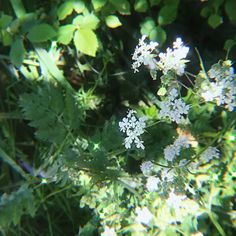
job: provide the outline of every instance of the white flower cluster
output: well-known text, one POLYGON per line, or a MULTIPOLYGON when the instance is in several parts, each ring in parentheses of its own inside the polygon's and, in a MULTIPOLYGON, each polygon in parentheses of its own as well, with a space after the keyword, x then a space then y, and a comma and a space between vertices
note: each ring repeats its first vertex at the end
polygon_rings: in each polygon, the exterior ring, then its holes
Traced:
POLYGON ((156 63, 159 68, 163 73, 163 74, 167 74, 169 71, 173 71, 178 75, 180 76, 183 75, 185 70, 186 64, 189 61, 185 59, 189 51, 189 47, 184 46, 181 38, 177 38, 175 42, 173 44, 173 49, 169 48, 167 48, 166 53, 160 53, 159 56, 160 60, 156 63))
POLYGON ((211 147, 209 147, 201 154, 200 158, 206 162, 208 162, 212 160, 214 158, 220 159, 218 158, 220 158, 220 154, 218 149, 215 147, 209 146, 211 147))
POLYGON ((123 118, 123 119, 119 124, 120 131, 124 132, 127 136, 125 139, 125 147, 126 149, 130 149, 133 142, 135 144, 137 148, 145 149, 144 148, 143 141, 138 137, 145 132, 146 123, 145 125, 146 117, 142 117, 138 119, 134 115, 136 112, 132 110, 131 110, 129 111, 128 112, 127 117, 123 118))
POLYGON ((169 94, 166 101, 164 101, 160 102, 160 105, 159 105, 161 109, 159 113, 159 117, 162 118, 168 118, 172 121, 176 122, 177 124, 184 123, 186 120, 184 116, 187 115, 190 108, 190 106, 185 104, 185 103, 181 98, 177 99, 178 94, 176 89, 172 89, 169 94))
POLYGON ((149 211, 147 207, 142 208, 138 207, 135 210, 136 216, 135 220, 137 223, 141 223, 147 225, 150 223, 153 218, 153 216, 151 212, 149 211))
POLYGON ((187 138, 184 136, 179 136, 175 141, 173 144, 167 146, 164 150, 164 157, 167 161, 172 162, 176 157, 180 155, 180 152, 182 148, 189 148, 190 146, 190 145, 187 138))
POLYGON ((171 208, 172 206, 175 210, 179 210, 177 209, 181 208, 181 204, 183 201, 183 200, 187 199, 187 196, 183 195, 176 195, 173 190, 172 190, 169 195, 169 198, 167 199, 167 203, 171 208))
POLYGON ((132 69, 134 69, 134 72, 138 72, 139 71, 138 69, 142 64, 146 65, 151 69, 155 69, 156 67, 156 60, 154 59, 155 55, 155 54, 152 53, 159 44, 156 42, 150 42, 149 44, 145 43, 146 36, 144 34, 140 40, 139 39, 139 44, 136 46, 135 51, 132 57, 132 58, 134 61, 132 65, 132 69))
POLYGON ((153 167, 153 163, 150 161, 145 161, 147 162, 143 162, 140 166, 140 168, 142 172, 144 175, 145 176, 149 176, 152 171, 153 167))
POLYGON ((233 67, 227 67, 221 66, 218 64, 214 64, 208 72, 209 77, 213 80, 211 82, 207 81, 204 81, 201 86, 201 95, 204 99, 205 101, 209 101, 214 102, 219 106, 224 105, 226 109, 230 110, 228 111, 233 111, 234 107, 236 107, 236 85, 235 81, 236 75, 235 76, 233 67))

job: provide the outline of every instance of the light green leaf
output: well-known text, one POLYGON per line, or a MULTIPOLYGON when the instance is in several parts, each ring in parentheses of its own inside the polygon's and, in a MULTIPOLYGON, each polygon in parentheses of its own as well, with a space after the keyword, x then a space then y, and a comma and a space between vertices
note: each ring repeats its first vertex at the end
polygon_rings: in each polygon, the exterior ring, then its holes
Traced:
POLYGON ((87 55, 95 57, 97 49, 98 49, 98 42, 96 34, 91 30, 89 29, 80 29, 75 32, 74 39, 74 43, 76 47, 76 49, 87 55))
POLYGON ((164 96, 167 92, 166 88, 164 87, 162 87, 158 90, 157 95, 161 96, 164 96))
POLYGON ((141 34, 149 36, 151 31, 153 30, 154 27, 155 29, 155 23, 152 18, 148 17, 141 23, 140 27, 141 25, 141 34))
POLYGON ((77 28, 82 29, 93 29, 93 30, 97 28, 99 21, 99 19, 93 14, 88 14, 86 15, 80 15, 75 18, 74 17, 73 23, 77 28))
POLYGON ((75 0, 73 3, 73 7, 75 11, 79 14, 83 12, 85 8, 85 5, 83 1, 79 0, 75 0))
POLYGON ((47 24, 43 23, 43 24, 36 25, 30 29, 28 34, 27 36, 30 41, 35 43, 38 42, 43 42, 48 40, 51 39, 56 36, 56 32, 53 28, 53 27, 47 24))
POLYGON ((72 1, 68 1, 66 2, 65 2, 61 5, 60 6, 57 11, 57 15, 59 19, 59 20, 63 20, 64 19, 69 15, 72 13, 73 9, 74 6, 72 1))
POLYGON ((214 29, 218 27, 219 25, 223 23, 221 16, 220 16, 217 14, 212 14, 208 19, 208 24, 214 29))
POLYGON ((8 25, 9 25, 12 20, 12 16, 7 15, 3 14, 0 19, 0 29, 6 29, 8 25))
POLYGON ((58 41, 63 44, 66 45, 68 45, 71 41, 72 40, 74 31, 77 28, 73 25, 71 24, 67 24, 69 25, 66 25, 59 27, 58 34, 58 41))
POLYGON ((106 4, 107 0, 92 0, 92 4, 96 12, 97 11, 98 11, 106 4))
POLYGON ((147 0, 136 0, 134 4, 134 7, 135 11, 140 12, 146 12, 148 8, 148 4, 147 0))
POLYGON ((107 16, 105 20, 108 27, 112 28, 116 28, 122 25, 122 24, 117 16, 113 15, 109 15, 111 16, 107 16))
POLYGON ((11 61, 16 67, 20 67, 24 59, 25 54, 25 50, 22 39, 18 38, 13 42, 13 44, 11 46, 10 53, 10 57, 11 61))

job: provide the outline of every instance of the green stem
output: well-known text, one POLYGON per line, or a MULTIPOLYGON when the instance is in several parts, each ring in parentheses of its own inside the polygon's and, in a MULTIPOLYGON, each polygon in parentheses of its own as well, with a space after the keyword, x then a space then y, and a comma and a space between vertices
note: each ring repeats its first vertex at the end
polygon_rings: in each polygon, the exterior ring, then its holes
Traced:
POLYGON ((26 11, 23 4, 21 0, 10 0, 11 4, 16 16, 18 17, 16 18, 21 18, 25 16, 26 15, 26 11))

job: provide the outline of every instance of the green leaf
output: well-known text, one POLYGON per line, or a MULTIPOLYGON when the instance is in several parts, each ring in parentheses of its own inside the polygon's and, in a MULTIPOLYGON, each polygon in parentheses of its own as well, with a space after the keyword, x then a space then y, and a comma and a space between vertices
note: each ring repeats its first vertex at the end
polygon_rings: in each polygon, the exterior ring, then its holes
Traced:
POLYGON ((140 12, 146 12, 148 8, 148 4, 147 0, 136 0, 134 4, 134 7, 135 11, 140 12))
POLYGON ((150 3, 151 7, 154 6, 160 5, 158 4, 162 1, 160 0, 150 0, 150 3))
POLYGON ((0 29, 6 29, 11 22, 12 20, 12 16, 7 15, 3 14, 0 19, 0 29))
POLYGON ((11 44, 13 40, 13 39, 12 35, 8 32, 4 30, 1 32, 0 30, 0 39, 1 39, 4 46, 8 46, 11 45, 11 44))
POLYGON ((59 20, 63 20, 64 19, 73 12, 73 10, 74 6, 72 1, 69 1, 65 2, 61 5, 60 6, 57 11, 57 15, 59 19, 59 20))
POLYGON ((73 3, 73 7, 75 11, 79 14, 83 12, 85 8, 85 5, 83 1, 79 0, 75 0, 73 3))
POLYGON ((235 23, 236 21, 236 16, 235 12, 236 6, 236 1, 234 0, 228 0, 225 4, 225 10, 230 20, 235 23))
POLYGON ((208 24, 214 29, 218 27, 219 25, 223 23, 222 18, 222 17, 216 14, 212 14, 208 19, 208 24))
POLYGON ((141 25, 141 34, 149 36, 151 31, 155 28, 155 23, 153 19, 149 17, 148 17, 141 23, 140 27, 141 25))
POLYGON ((165 31, 162 27, 158 26, 151 32, 150 38, 151 40, 152 33, 155 34, 155 41, 160 42, 158 43, 163 44, 166 40, 167 36, 165 31))
POLYGON ((74 39, 74 43, 76 47, 76 49, 87 55, 95 57, 97 49, 98 49, 98 42, 96 34, 91 30, 89 29, 80 29, 75 32, 74 39))
POLYGON ((177 15, 178 5, 165 5, 167 6, 162 7, 160 11, 159 10, 158 21, 159 25, 166 25, 171 23, 175 20, 177 15))
POLYGON ((114 15, 109 15, 111 16, 107 16, 105 20, 108 27, 112 28, 116 28, 122 25, 118 17, 114 15))
POLYGON ((158 91, 157 94, 160 96, 164 96, 167 92, 167 91, 165 87, 161 87, 158 91))
POLYGON ((75 29, 76 29, 74 25, 71 24, 67 24, 69 25, 66 25, 59 27, 58 34, 58 42, 59 42, 65 45, 68 45, 71 41, 72 40, 75 29))
POLYGON ((97 28, 99 21, 99 19, 93 14, 88 14, 86 15, 80 15, 75 18, 74 17, 73 23, 77 28, 82 29, 93 29, 93 30, 97 28))
POLYGON ((96 12, 97 11, 98 11, 106 4, 107 0, 92 0, 92 4, 96 12))
POLYGON ((116 1, 118 0, 109 0, 109 1, 120 14, 126 15, 130 14, 130 3, 126 0, 122 0, 116 1))
POLYGON ((213 13, 211 8, 207 6, 203 8, 200 13, 202 15, 200 16, 207 17, 211 15, 211 13, 213 13))
POLYGON ((50 39, 51 39, 56 36, 56 33, 52 26, 51 26, 47 24, 43 23, 43 24, 36 25, 30 29, 28 34, 27 36, 30 41, 34 43, 40 42, 44 42, 50 39))
POLYGON ((10 53, 10 57, 11 61, 16 67, 20 67, 21 66, 24 59, 25 54, 25 50, 22 39, 18 38, 13 42, 13 44, 11 46, 10 53))
POLYGON ((224 50, 228 51, 232 49, 231 48, 235 46, 236 45, 236 41, 232 39, 229 39, 228 41, 227 39, 224 45, 224 50))

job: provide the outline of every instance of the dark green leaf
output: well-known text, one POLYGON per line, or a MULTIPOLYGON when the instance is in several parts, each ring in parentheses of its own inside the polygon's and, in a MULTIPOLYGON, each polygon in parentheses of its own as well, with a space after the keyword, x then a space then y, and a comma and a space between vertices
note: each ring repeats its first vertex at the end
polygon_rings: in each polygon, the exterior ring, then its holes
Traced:
POLYGON ((217 15, 218 14, 215 14, 211 15, 208 19, 208 24, 214 29, 218 27, 219 25, 223 23, 221 16, 217 15))
POLYGON ((166 25, 171 23, 175 20, 177 15, 178 5, 165 5, 167 6, 162 7, 160 11, 159 10, 158 21, 159 25, 166 25))
POLYGON ((148 4, 147 0, 136 0, 134 6, 135 11, 140 12, 146 12, 148 8, 148 4))
POLYGON ((229 18, 232 22, 236 22, 236 16, 235 12, 236 6, 236 1, 234 0, 228 0, 225 4, 225 10, 229 18))
POLYGON ((11 44, 10 57, 11 61, 16 67, 20 67, 21 66, 24 59, 25 54, 25 50, 22 39, 18 38, 13 42, 12 46, 11 44))
POLYGON ((118 0, 120 1, 114 0, 109 0, 109 1, 115 8, 120 14, 124 14, 125 15, 130 14, 130 3, 126 0, 118 0))
POLYGON ((97 11, 98 11, 106 4, 107 0, 92 0, 92 4, 96 12, 97 11))
POLYGON ((34 43, 40 42, 44 42, 50 39, 51 39, 56 36, 56 32, 53 28, 53 27, 47 24, 43 23, 43 24, 36 25, 30 29, 28 34, 27 36, 30 41, 34 43))

